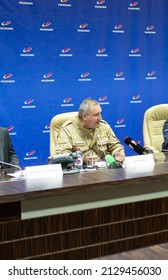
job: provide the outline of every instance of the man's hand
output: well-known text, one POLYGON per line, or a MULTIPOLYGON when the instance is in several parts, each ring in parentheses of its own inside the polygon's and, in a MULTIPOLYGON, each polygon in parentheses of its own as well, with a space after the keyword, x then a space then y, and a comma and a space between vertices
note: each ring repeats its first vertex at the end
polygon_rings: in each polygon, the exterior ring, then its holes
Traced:
POLYGON ((88 151, 83 154, 83 160, 85 164, 88 164, 88 162, 92 162, 94 165, 100 158, 91 150, 88 151))
POLYGON ((113 155, 116 161, 123 163, 122 162, 124 161, 125 157, 124 149, 121 147, 116 148, 113 152, 113 155))

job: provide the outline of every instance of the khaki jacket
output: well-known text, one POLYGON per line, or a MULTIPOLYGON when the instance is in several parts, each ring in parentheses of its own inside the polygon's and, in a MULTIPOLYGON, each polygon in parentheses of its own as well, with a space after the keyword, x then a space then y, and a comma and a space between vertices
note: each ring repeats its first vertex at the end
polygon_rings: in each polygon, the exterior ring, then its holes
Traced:
POLYGON ((94 155, 91 156, 97 156, 102 159, 108 154, 112 155, 114 150, 118 147, 123 147, 120 142, 115 135, 108 123, 103 120, 100 122, 98 128, 92 129, 86 129, 81 126, 80 120, 77 115, 73 120, 66 121, 60 129, 57 140, 56 149, 56 154, 64 153, 68 153, 75 152, 77 147, 80 147, 82 154, 86 154, 90 150, 94 152, 94 155))

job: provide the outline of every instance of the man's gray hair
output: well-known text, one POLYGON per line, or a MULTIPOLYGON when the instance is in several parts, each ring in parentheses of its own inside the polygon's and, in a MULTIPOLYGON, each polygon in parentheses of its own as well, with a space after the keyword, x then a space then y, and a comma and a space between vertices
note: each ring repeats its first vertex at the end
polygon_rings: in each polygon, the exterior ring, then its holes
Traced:
POLYGON ((88 99, 83 100, 81 104, 80 105, 78 112, 79 119, 80 117, 81 119, 84 112, 87 116, 91 111, 91 106, 98 105, 99 103, 98 101, 91 98, 86 98, 88 99))

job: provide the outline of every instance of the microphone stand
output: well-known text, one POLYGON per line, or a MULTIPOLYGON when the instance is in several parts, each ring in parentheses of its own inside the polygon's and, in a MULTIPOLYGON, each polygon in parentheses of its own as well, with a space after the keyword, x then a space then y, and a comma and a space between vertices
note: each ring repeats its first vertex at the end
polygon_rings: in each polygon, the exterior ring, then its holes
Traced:
POLYGON ((23 176, 23 171, 21 167, 14 164, 8 163, 0 160, 0 164, 1 168, 0 167, 1 179, 2 177, 2 173, 6 174, 8 172, 14 170, 20 170, 21 172, 21 176, 23 176), (13 167, 13 169, 11 168, 7 168, 9 169, 5 168, 3 169, 1 165, 1 164, 6 165, 10 167, 13 167))

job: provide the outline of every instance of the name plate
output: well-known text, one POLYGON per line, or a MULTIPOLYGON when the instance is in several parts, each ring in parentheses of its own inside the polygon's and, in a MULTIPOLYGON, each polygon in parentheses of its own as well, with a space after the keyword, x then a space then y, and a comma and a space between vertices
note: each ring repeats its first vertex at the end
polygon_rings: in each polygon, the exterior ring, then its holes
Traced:
POLYGON ((47 165, 31 166, 25 167, 25 177, 26 179, 39 178, 58 177, 56 178, 64 176, 63 175, 62 167, 61 164, 50 164, 52 165, 47 165))
POLYGON ((153 166, 155 165, 155 161, 152 154, 146 154, 148 155, 143 155, 131 156, 125 157, 124 163, 123 164, 123 168, 133 168, 141 166, 144 167, 149 166, 153 166))

